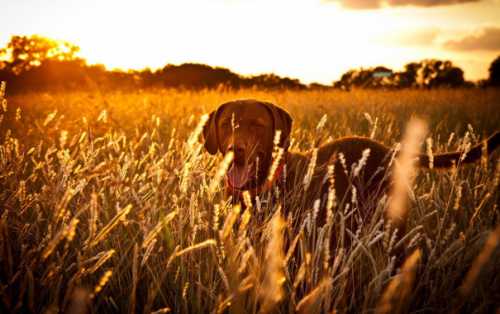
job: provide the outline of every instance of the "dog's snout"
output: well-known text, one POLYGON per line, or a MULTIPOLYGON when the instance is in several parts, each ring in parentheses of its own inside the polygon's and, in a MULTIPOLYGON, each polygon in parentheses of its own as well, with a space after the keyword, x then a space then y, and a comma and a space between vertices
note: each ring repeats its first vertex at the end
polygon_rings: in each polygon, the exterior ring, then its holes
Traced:
POLYGON ((244 149, 243 147, 238 145, 233 144, 228 147, 228 151, 232 151, 236 154, 242 154, 244 153, 244 149))
POLYGON ((236 144, 232 144, 228 147, 228 151, 233 151, 234 155, 234 160, 236 164, 240 165, 245 163, 245 158, 246 158, 245 154, 245 150, 243 147, 236 144))

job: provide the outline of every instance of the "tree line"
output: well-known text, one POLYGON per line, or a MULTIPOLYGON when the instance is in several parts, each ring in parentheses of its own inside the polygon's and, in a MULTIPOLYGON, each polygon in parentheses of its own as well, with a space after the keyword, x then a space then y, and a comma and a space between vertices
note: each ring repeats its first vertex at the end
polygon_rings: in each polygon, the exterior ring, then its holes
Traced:
POLYGON ((36 35, 30 36, 12 36, 6 47, 0 49, 0 81, 8 81, 10 93, 28 90, 54 90, 100 88, 104 87, 108 89, 155 88, 209 89, 222 88, 297 89, 295 90, 336 88, 347 90, 354 88, 382 88, 386 89, 409 88, 469 87, 478 86, 500 86, 500 56, 493 61, 489 69, 488 79, 475 83, 465 81, 463 70, 456 66, 451 61, 427 60, 407 64, 403 71, 397 72, 382 66, 364 69, 353 69, 343 74, 339 80, 327 85, 316 83, 305 85, 297 79, 270 74, 243 76, 221 67, 213 67, 204 64, 188 63, 177 65, 169 64, 154 71, 150 69, 125 71, 117 70, 108 70, 102 65, 88 65, 85 59, 78 57, 79 47, 69 42, 57 41, 36 35))

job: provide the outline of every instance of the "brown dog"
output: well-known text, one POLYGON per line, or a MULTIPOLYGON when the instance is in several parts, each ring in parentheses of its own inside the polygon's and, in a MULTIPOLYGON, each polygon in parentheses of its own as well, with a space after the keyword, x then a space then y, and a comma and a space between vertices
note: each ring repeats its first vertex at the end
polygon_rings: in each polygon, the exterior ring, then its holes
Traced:
MULTIPOLYGON (((280 186, 286 195, 302 199, 302 208, 311 209, 315 200, 320 200, 323 205, 328 195, 327 165, 334 165, 333 181, 337 202, 351 201, 353 186, 356 190, 355 195, 360 208, 362 218, 370 215, 374 205, 389 188, 388 171, 394 151, 385 145, 364 137, 349 137, 341 138, 320 147, 314 155, 316 159, 312 173, 310 167, 312 153, 305 154, 288 152, 289 139, 292 123, 292 119, 286 111, 270 103, 253 100, 238 100, 222 104, 216 111, 211 113, 208 121, 204 128, 205 147, 210 154, 234 152, 234 159, 226 175, 227 192, 235 199, 241 199, 242 191, 250 191, 254 196, 268 190, 274 185, 280 186), (364 166, 360 172, 353 176, 352 170, 362 157, 366 149, 370 150, 364 166), (284 153, 278 161, 273 163, 273 154, 274 144, 278 145, 284 153), (280 142, 273 143, 276 130, 281 130, 280 142), (304 181, 310 181, 305 186, 304 181), (303 180, 309 175, 309 179, 303 180)), ((449 168, 456 164, 473 162, 481 158, 482 152, 486 150, 488 154, 500 145, 500 132, 497 132, 487 140, 486 145, 478 145, 474 147, 463 157, 461 152, 456 152, 434 155, 433 166, 437 168, 449 168)), ((423 168, 430 168, 429 156, 421 154, 417 165, 423 168)))

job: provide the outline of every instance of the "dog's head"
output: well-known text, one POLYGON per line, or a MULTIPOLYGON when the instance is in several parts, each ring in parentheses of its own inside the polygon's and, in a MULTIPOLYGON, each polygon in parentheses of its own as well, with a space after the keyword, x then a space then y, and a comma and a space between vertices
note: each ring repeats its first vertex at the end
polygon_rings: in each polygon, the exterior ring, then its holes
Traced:
POLYGON ((270 103, 253 100, 238 100, 222 104, 218 109, 211 113, 209 119, 205 125, 203 132, 206 150, 212 155, 220 151, 223 155, 232 150, 234 154, 234 159, 226 175, 230 186, 235 189, 244 190, 258 187, 263 183, 267 176, 272 160, 274 134, 277 130, 281 131, 280 141, 278 145, 287 150, 289 143, 289 137, 292 123, 292 119, 286 111, 270 103))

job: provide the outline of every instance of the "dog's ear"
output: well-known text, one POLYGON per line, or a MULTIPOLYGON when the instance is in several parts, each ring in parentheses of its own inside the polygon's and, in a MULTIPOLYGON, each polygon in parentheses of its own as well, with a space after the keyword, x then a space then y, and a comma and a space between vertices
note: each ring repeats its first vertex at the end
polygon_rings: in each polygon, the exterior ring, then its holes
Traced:
POLYGON ((283 109, 273 104, 269 103, 265 103, 266 107, 271 113, 273 119, 274 127, 273 134, 275 134, 277 130, 281 130, 281 133, 279 146, 287 150, 290 143, 290 136, 292 124, 292 119, 289 113, 283 109))
POLYGON ((219 144, 217 126, 218 109, 210 113, 208 121, 205 124, 203 128, 204 146, 209 153, 213 155, 217 153, 219 149, 219 144))

